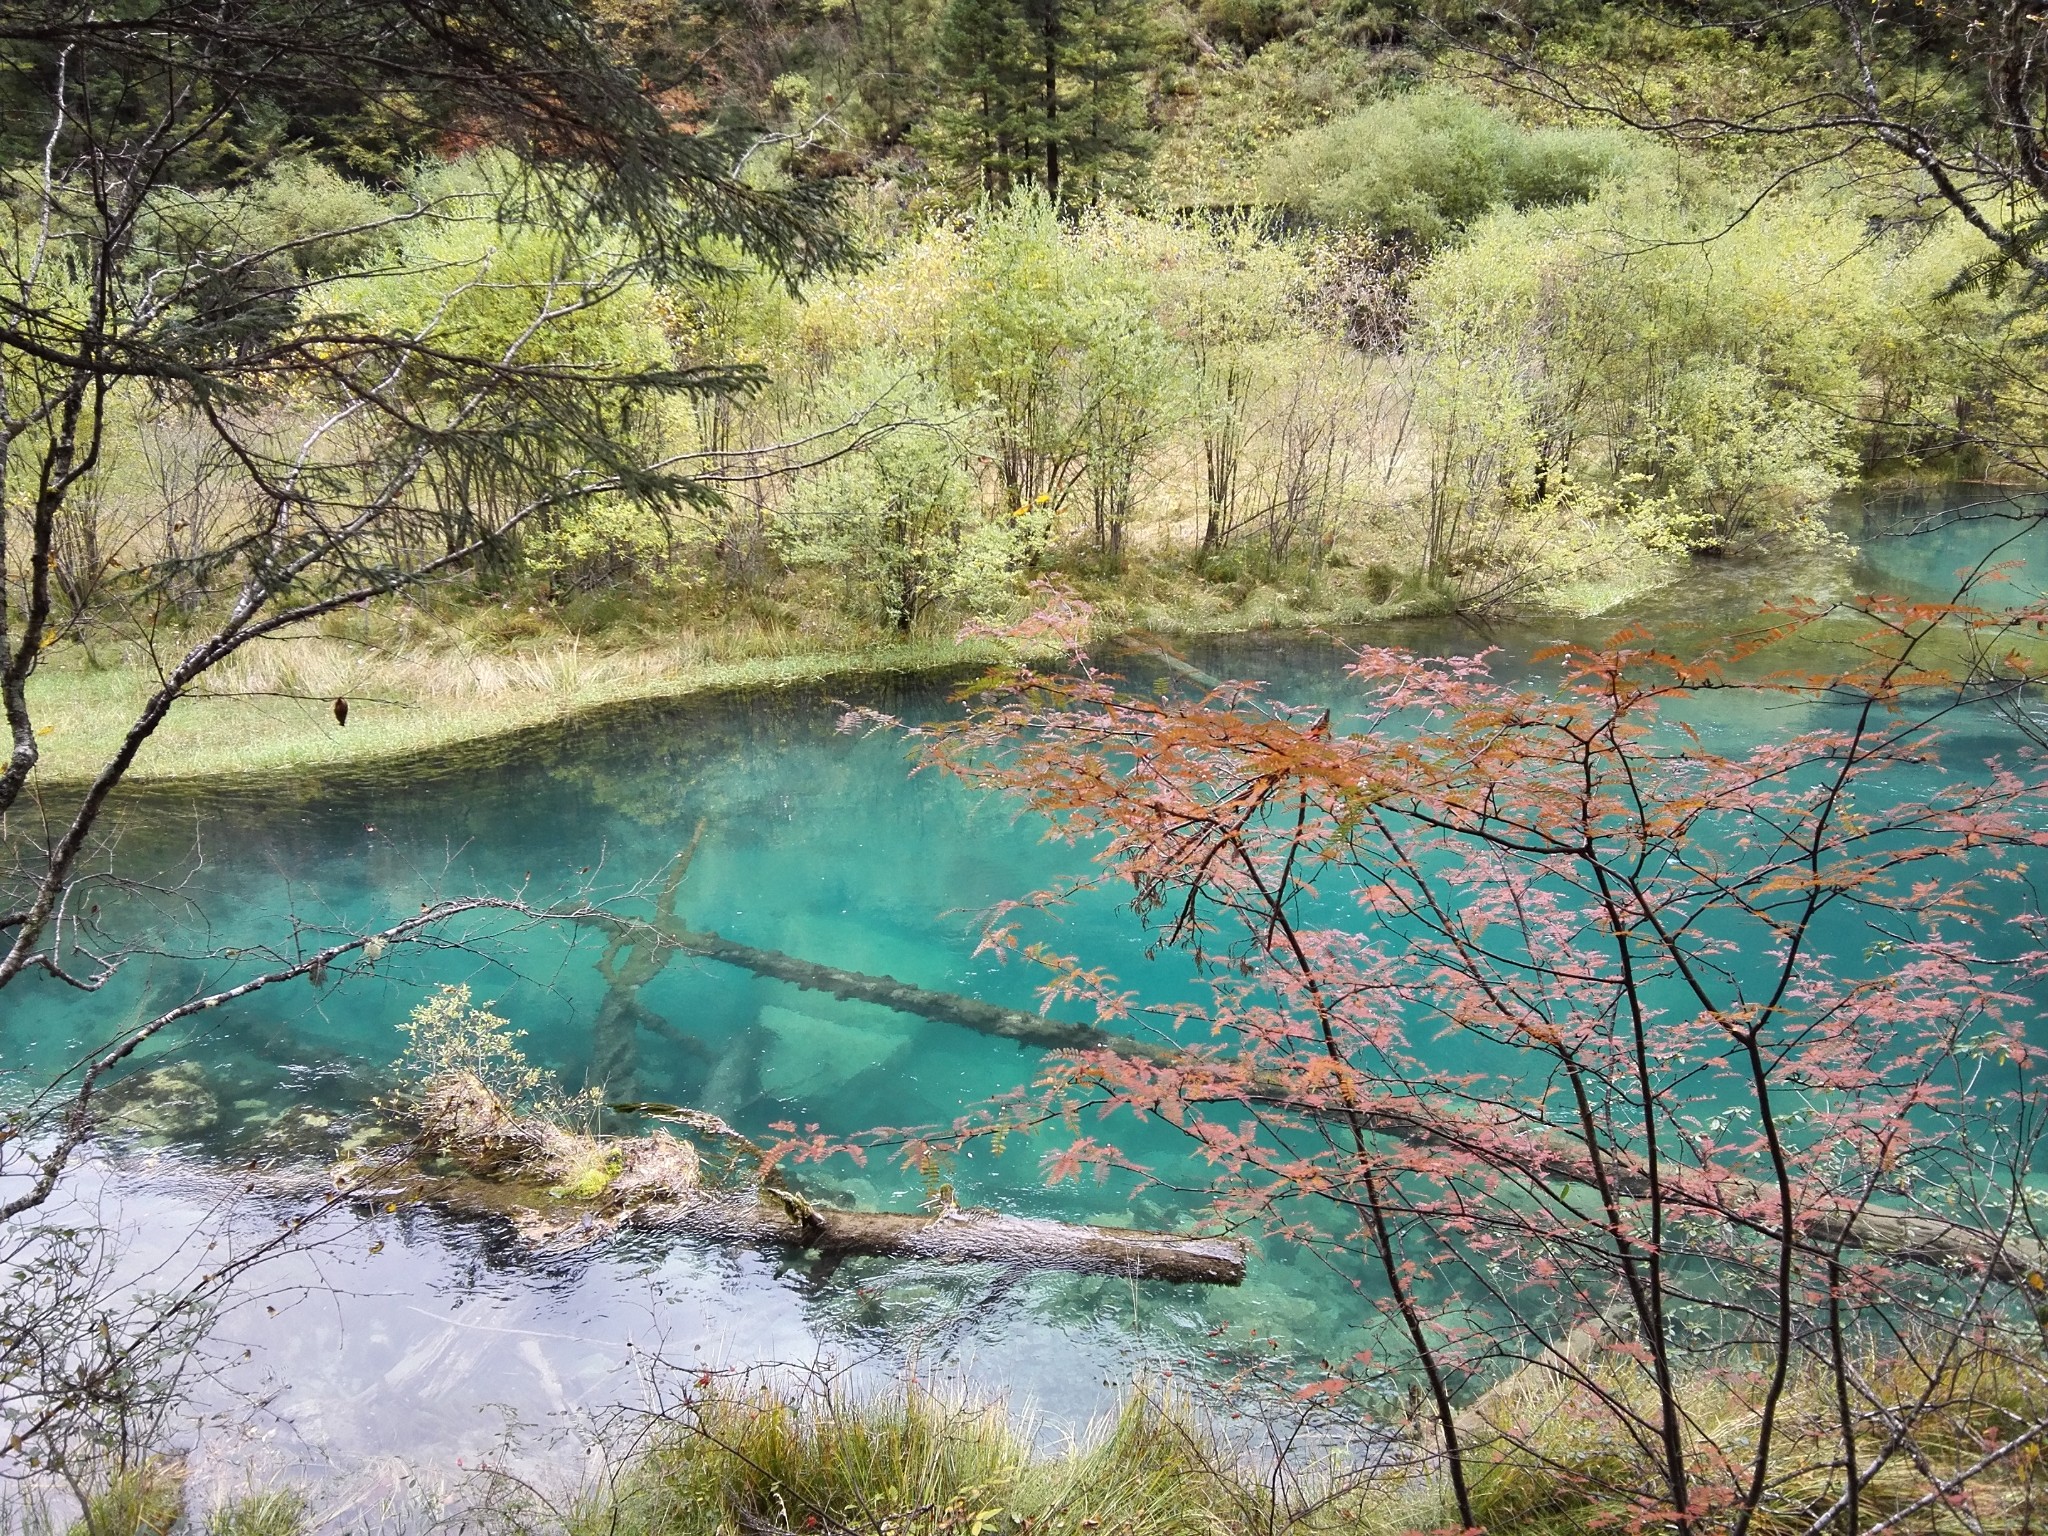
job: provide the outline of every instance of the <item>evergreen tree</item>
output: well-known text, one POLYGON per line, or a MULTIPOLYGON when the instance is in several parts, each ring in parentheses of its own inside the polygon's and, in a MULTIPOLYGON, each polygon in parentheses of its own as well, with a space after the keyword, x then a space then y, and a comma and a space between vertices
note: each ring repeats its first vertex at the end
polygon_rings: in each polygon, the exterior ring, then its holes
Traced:
POLYGON ((1032 84, 1028 70, 1029 42, 1018 0, 950 0, 939 26, 939 61, 943 86, 940 104, 934 114, 933 144, 941 157, 964 170, 971 170, 991 199, 1005 197, 1018 179, 1029 177, 1032 163, 1032 84))
POLYGON ((1017 182, 1034 182, 1055 198, 1078 182, 1088 184, 1141 160, 1149 142, 1142 80, 1159 53, 1160 31, 1145 0, 949 0, 938 31, 943 100, 935 115, 932 147, 940 157, 974 176, 990 196, 1004 196, 1017 182))
POLYGON ((1159 61, 1165 40, 1149 0, 1040 0, 1063 10, 1062 100, 1056 160, 1049 160, 1048 191, 1058 196, 1062 174, 1097 181, 1106 173, 1141 163, 1151 146, 1145 88, 1146 75, 1159 61))
POLYGON ((853 0, 848 9, 853 23, 850 60, 856 96, 853 112, 855 130, 884 148, 901 143, 928 109, 939 18, 934 0, 853 0))

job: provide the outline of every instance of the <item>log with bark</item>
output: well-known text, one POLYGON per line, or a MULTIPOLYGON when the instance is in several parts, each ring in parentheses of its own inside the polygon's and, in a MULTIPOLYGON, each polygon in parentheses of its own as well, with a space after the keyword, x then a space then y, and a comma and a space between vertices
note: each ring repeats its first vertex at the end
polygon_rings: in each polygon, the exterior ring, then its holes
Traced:
POLYGON ((911 1213, 865 1211, 815 1204, 782 1182, 758 1148, 711 1115, 652 1104, 618 1108, 660 1115, 729 1157, 662 1130, 631 1137, 585 1135, 538 1117, 515 1115, 481 1080, 453 1073, 429 1083, 417 1108, 419 1138, 406 1160, 336 1170, 336 1184, 351 1195, 425 1200, 458 1211, 503 1217, 532 1244, 559 1247, 580 1245, 626 1227, 673 1230, 714 1242, 805 1250, 832 1259, 861 1255, 988 1263, 1184 1283, 1237 1285, 1244 1279, 1247 1245, 1235 1238, 1065 1223, 960 1207, 946 1197, 933 1209, 911 1213), (726 1162, 730 1184, 713 1179, 710 1164, 726 1162))

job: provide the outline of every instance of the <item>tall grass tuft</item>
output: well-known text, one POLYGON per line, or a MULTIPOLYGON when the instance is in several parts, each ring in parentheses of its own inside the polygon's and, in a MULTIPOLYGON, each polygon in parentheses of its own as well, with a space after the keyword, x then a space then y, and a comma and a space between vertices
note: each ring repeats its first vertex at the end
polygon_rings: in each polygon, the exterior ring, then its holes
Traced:
POLYGON ((79 1518, 69 1527, 68 1536, 168 1536, 184 1515, 185 1469, 180 1462, 162 1458, 151 1458, 134 1467, 115 1472, 102 1487, 86 1496, 79 1518))
POLYGON ((1255 1527, 1253 1485, 1233 1474, 1227 1454, 1177 1404, 1134 1393, 1114 1419, 1059 1456, 1034 1456, 1027 1433, 998 1406, 974 1404, 915 1386, 892 1398, 862 1401, 827 1388, 792 1396, 768 1386, 739 1390, 712 1387, 669 1421, 608 1489, 585 1500, 570 1522, 571 1536, 738 1536, 757 1531, 859 1531, 902 1536, 1015 1536, 1018 1532, 1154 1536, 1210 1536, 1255 1527))
POLYGON ((280 1489, 261 1493, 252 1493, 227 1501, 212 1512, 207 1524, 207 1536, 302 1536, 309 1524, 309 1512, 304 1497, 291 1489, 280 1489))
MULTIPOLYGON (((1397 1536, 1455 1528, 1456 1513, 1429 1446, 1410 1444, 1408 1454, 1285 1468, 1227 1445, 1186 1405, 1138 1390, 1090 1433, 1052 1455, 1033 1450, 1031 1427, 997 1408, 914 1388, 898 1396, 856 1399, 834 1390, 712 1384, 659 1426, 607 1488, 586 1496, 568 1523, 570 1536, 739 1536, 810 1532, 900 1536, 1397 1536)), ((1657 1472, 1617 1411, 1641 1394, 1640 1373, 1621 1357, 1587 1366, 1600 1390, 1532 1365, 1488 1392, 1464 1417, 1475 1512, 1490 1536, 1540 1536, 1664 1527, 1657 1472)), ((1958 1499, 1926 1497, 2024 1421, 2039 1385, 2029 1361, 1979 1346, 1915 1364, 1910 1348, 1857 1360, 1855 1375, 1880 1400, 1924 1403, 1903 1449, 1871 1476, 1861 1496, 1860 1529, 1896 1517, 1899 1531, 1983 1533, 2039 1530, 2048 1458, 2025 1452, 2000 1463, 1958 1499)), ((1841 1443, 1831 1373, 1817 1359, 1793 1377, 1781 1407, 1770 1489, 1751 1531, 1776 1536, 1840 1525, 1841 1443)), ((1709 1490, 1752 1451, 1758 1422, 1758 1375, 1732 1360, 1690 1375, 1680 1388, 1696 1485, 1709 1490)), ((1889 1438, 1882 1414, 1867 1418, 1864 1460, 1889 1438)), ((1699 1532, 1726 1530, 1725 1509, 1711 1502, 1701 1509, 1699 1532)))

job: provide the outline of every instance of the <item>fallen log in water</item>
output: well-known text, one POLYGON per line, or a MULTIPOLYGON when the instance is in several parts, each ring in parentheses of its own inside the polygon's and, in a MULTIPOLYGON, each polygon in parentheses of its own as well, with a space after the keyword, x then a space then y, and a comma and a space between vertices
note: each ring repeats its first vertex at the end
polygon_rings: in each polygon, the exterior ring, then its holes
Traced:
POLYGON ((866 1002, 1045 1049, 1085 1050, 1112 1049, 1165 1061, 1181 1054, 1169 1046, 1151 1047, 1095 1027, 1060 1022, 1030 1012, 1002 1007, 961 995, 923 988, 885 976, 849 971, 729 940, 718 934, 675 927, 666 932, 667 944, 676 949, 750 970, 756 974, 843 999, 866 1002))
MULTIPOLYGON (((714 1187, 695 1145, 660 1130, 636 1137, 599 1137, 570 1131, 543 1119, 515 1115, 473 1075, 455 1074, 430 1082, 419 1107, 418 1156, 402 1164, 337 1170, 336 1185, 351 1193, 402 1194, 460 1210, 505 1217, 529 1242, 560 1247, 589 1242, 624 1227, 674 1230, 717 1242, 802 1249, 831 1258, 861 1255, 993 1263, 1184 1283, 1235 1285, 1244 1280, 1247 1245, 1232 1238, 1064 1223, 944 1205, 916 1213, 873 1212, 815 1205, 756 1166, 737 1187, 714 1187)), ((656 1111, 698 1135, 755 1149, 714 1117, 660 1106, 634 1106, 656 1111)))
MULTIPOLYGON (((1195 1101, 1268 1103, 1311 1115, 1356 1119, 1362 1131, 1415 1145, 1446 1147, 1485 1159, 1496 1142, 1490 1127, 1461 1121, 1423 1103, 1376 1102, 1352 1109, 1330 1090, 1311 1098, 1270 1073, 1245 1073, 1166 1042, 1145 1041, 879 975, 846 970, 687 928, 674 918, 675 894, 697 843, 693 837, 660 893, 653 923, 613 923, 613 942, 601 967, 611 985, 606 1006, 630 1021, 639 987, 663 968, 672 952, 692 953, 804 989, 948 1023, 1043 1050, 1098 1051, 1188 1074, 1180 1090, 1195 1101)), ((2018 1232, 2002 1234, 1951 1219, 1867 1204, 1856 1210, 1809 1209, 1799 1214, 1799 1241, 1812 1252, 1849 1247, 1940 1267, 1982 1273, 2005 1284, 2032 1285, 2048 1273, 2048 1246, 2018 1232)), ((1668 1203, 1770 1234, 1769 1203, 1753 1186, 1724 1183, 1708 1198, 1671 1185, 1663 1192, 1668 1203)), ((1555 1180, 1590 1187, 1594 1170, 1562 1143, 1547 1171, 1555 1180)), ((1610 1164, 1607 1172, 1621 1198, 1645 1198, 1649 1192, 1642 1175, 1610 1164)))
POLYGON ((1238 1285, 1245 1276, 1245 1246, 1236 1239, 1071 1224, 946 1205, 931 1213, 869 1212, 818 1206, 769 1193, 696 1196, 671 1207, 643 1206, 638 1224, 667 1226, 716 1241, 801 1248, 828 1256, 870 1255, 1045 1268, 1175 1282, 1238 1285))
MULTIPOLYGON (((849 971, 724 939, 718 934, 671 927, 663 935, 668 945, 809 990, 867 1002, 1047 1050, 1098 1051, 1191 1073, 1182 1089, 1191 1100, 1270 1103, 1313 1115, 1343 1119, 1355 1113, 1363 1131, 1405 1142, 1458 1149, 1483 1158, 1494 1139, 1484 1125, 1461 1125, 1456 1118, 1428 1107, 1375 1101, 1352 1112, 1329 1089, 1312 1099, 1270 1074, 1242 1074, 1167 1043, 1146 1041, 905 983, 889 977, 849 971)), ((1838 1245, 1942 1267, 1985 1273, 2003 1284, 2030 1284, 2048 1273, 2048 1247, 2020 1233, 2001 1234, 1951 1219, 1866 1204, 1858 1210, 1808 1209, 1798 1216, 1801 1242, 1821 1252, 1838 1245)), ((1664 1197, 1674 1204, 1767 1231, 1769 1218, 1753 1214, 1768 1204, 1755 1189, 1724 1184, 1709 1200, 1669 1186, 1664 1197)), ((1552 1174, 1558 1181, 1592 1186, 1592 1166, 1575 1166, 1572 1148, 1560 1145, 1552 1174)), ((1609 1166, 1617 1195, 1643 1199, 1649 1191, 1641 1178, 1609 1166)))

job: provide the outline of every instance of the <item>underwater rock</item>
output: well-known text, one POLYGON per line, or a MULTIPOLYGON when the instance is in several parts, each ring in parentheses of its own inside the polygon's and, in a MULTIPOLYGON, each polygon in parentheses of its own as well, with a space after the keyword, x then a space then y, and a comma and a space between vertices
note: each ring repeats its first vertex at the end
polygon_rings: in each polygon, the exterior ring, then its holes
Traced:
POLYGON ((896 1018, 868 1023, 854 1023, 770 1004, 759 1009, 758 1020, 767 1042, 758 1074, 761 1090, 783 1100, 805 1101, 836 1089, 857 1074, 886 1067, 910 1048, 911 1034, 896 1018))
POLYGON ((294 1104, 287 1107, 259 1130, 255 1146, 260 1153, 272 1156, 332 1158, 351 1127, 351 1118, 333 1111, 304 1104, 294 1104))
POLYGON ((108 1125, 152 1144, 164 1144, 196 1138, 213 1129, 221 1119, 221 1102, 204 1068, 195 1062, 179 1061, 128 1075, 105 1090, 101 1100, 108 1125))
POLYGON ((385 1151, 408 1142, 417 1128, 409 1121, 399 1119, 387 1113, 378 1112, 350 1118, 334 1154, 344 1160, 358 1158, 385 1151))

